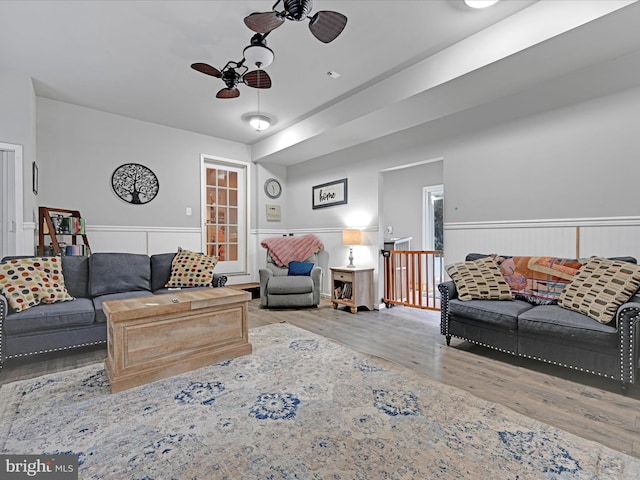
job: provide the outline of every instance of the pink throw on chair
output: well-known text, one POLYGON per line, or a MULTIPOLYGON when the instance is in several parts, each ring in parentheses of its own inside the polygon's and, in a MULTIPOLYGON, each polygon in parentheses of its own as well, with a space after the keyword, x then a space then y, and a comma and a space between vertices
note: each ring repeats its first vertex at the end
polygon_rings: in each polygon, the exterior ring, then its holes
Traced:
POLYGON ((271 256, 276 264, 283 267, 288 265, 291 261, 301 261, 318 252, 324 248, 322 242, 314 235, 313 234, 298 236, 274 237, 266 239, 261 242, 261 246, 268 249, 271 256))

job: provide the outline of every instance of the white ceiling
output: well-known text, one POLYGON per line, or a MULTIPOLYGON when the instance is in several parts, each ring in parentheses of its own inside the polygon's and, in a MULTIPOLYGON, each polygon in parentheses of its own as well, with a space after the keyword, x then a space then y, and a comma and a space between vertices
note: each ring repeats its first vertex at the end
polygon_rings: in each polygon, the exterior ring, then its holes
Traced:
POLYGON ((257 90, 241 85, 240 99, 216 100, 215 93, 224 86, 221 80, 191 70, 190 63, 203 62, 221 69, 228 60, 239 61, 253 34, 243 23, 243 17, 255 11, 269 11, 276 0, 182 1, 1 1, 0 6, 0 68, 24 72, 32 77, 37 95, 120 115, 252 145, 254 160, 288 165, 402 130, 513 92, 517 89, 640 49, 637 27, 640 13, 631 0, 505 0, 486 10, 468 9, 461 0, 353 0, 315 0, 313 12, 332 9, 349 17, 345 31, 331 44, 322 44, 311 35, 305 22, 287 22, 268 36, 268 45, 276 52, 275 62, 267 69, 274 87, 260 92, 261 111, 276 119, 273 128, 257 134, 242 118, 257 109, 257 90), (618 35, 606 35, 576 52, 573 37, 562 34, 625 6, 626 14, 615 17, 625 31, 618 35), (498 86, 447 93, 441 87, 474 74, 487 75, 487 64, 505 69, 505 62, 513 63, 513 70, 504 70, 498 86), (513 61, 518 52, 532 52, 542 44, 552 53, 544 64, 513 61), (420 103, 437 104, 440 110, 416 109, 420 103), (329 70, 342 74, 337 80, 326 75, 329 70))

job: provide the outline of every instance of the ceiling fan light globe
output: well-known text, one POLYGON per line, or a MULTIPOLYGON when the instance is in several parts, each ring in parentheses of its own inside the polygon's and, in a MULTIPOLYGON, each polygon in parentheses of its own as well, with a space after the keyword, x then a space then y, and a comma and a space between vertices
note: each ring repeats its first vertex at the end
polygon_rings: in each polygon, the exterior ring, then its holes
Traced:
POLYGON ((243 56, 248 64, 257 68, 265 68, 269 66, 273 61, 275 56, 273 51, 269 48, 265 46, 261 45, 250 45, 245 48, 243 52, 243 56))

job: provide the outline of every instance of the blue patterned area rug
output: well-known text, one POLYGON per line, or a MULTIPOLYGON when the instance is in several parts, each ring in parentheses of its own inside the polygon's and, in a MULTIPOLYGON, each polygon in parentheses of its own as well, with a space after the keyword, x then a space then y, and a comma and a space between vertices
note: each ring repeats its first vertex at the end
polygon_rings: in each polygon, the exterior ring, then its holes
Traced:
POLYGON ((541 423, 378 358, 358 353, 324 338, 283 323, 249 330, 255 353, 141 387, 110 395, 102 364, 5 385, 0 390, 0 446, 3 453, 30 454, 78 453, 80 479, 335 479, 635 479, 640 478, 640 460, 541 423))

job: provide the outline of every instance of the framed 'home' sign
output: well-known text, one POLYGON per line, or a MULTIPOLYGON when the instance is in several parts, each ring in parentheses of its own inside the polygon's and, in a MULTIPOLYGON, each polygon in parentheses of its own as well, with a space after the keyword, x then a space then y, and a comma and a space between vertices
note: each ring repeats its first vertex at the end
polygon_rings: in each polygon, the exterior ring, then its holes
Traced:
POLYGON ((318 185, 312 187, 312 208, 315 209, 338 205, 343 204, 347 204, 347 178, 318 185))

